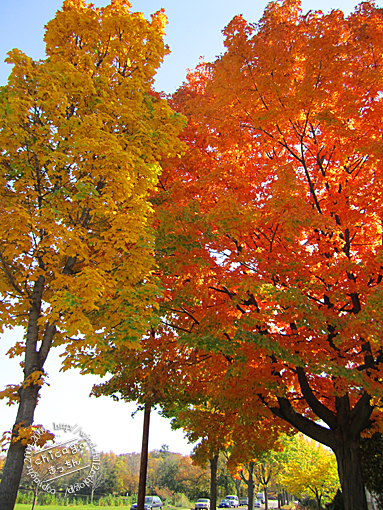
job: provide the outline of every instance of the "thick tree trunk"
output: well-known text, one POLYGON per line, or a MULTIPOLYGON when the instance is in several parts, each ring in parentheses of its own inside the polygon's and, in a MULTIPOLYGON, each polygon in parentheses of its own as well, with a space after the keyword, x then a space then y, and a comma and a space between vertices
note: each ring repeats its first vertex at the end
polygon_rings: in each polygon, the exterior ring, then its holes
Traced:
POLYGON ((359 446, 361 432, 370 426, 370 419, 373 409, 370 395, 366 392, 362 393, 355 405, 351 408, 349 395, 345 393, 344 395, 335 397, 335 410, 329 408, 319 401, 310 386, 305 372, 302 367, 297 367, 298 378, 302 394, 311 409, 327 426, 323 426, 301 414, 295 410, 288 399, 284 397, 277 397, 278 407, 269 407, 274 414, 292 425, 304 434, 332 449, 336 456, 340 482, 344 499, 345 510, 368 510, 362 474, 359 446))
POLYGON ((210 509, 212 510, 216 510, 217 502, 217 476, 218 458, 218 454, 217 454, 211 459, 210 460, 210 469, 211 473, 210 482, 210 509))
POLYGON ((345 440, 339 443, 336 447, 332 447, 337 459, 338 472, 343 494, 345 509, 367 509, 366 497, 362 472, 361 463, 359 439, 351 439, 345 438, 345 440))
MULTIPOLYGON (((360 433, 355 433, 355 428, 351 426, 338 426, 335 430, 327 429, 320 431, 313 429, 310 424, 306 427, 304 423, 297 423, 301 420, 294 421, 296 428, 306 435, 319 442, 330 447, 336 455, 339 478, 344 499, 345 510, 368 510, 367 503, 362 474, 360 454, 359 449, 360 433)), ((347 415, 340 414, 337 417, 337 423, 346 421, 347 415)), ((265 491, 265 504, 267 500, 266 491, 265 491)), ((289 421, 294 425, 293 420, 289 421)))
POLYGON ((149 432, 150 420, 151 404, 145 402, 144 415, 143 433, 140 466, 140 471, 139 480, 138 495, 137 510, 145 510, 144 507, 146 488, 147 469, 148 461, 148 450, 149 432))
MULTIPOLYGON (((26 446, 19 441, 11 442, 9 447, 5 464, 3 470, 0 488, 0 506, 1 510, 13 510, 16 500, 24 462, 24 457, 26 446)), ((19 407, 15 424, 13 428, 12 439, 16 440, 18 436, 18 425, 22 423, 25 427, 31 425, 33 422, 34 411, 37 403, 37 398, 39 387, 31 385, 19 391, 20 397, 19 407)))
POLYGON ((254 508, 254 478, 253 474, 254 470, 254 462, 250 461, 248 465, 248 471, 249 475, 248 480, 248 508, 249 510, 253 510, 254 508))
POLYGON ((26 447, 19 443, 15 443, 10 445, 8 452, 6 461, 3 469, 2 480, 0 487, 0 508, 3 510, 13 510, 16 500, 24 462, 24 452, 26 447))

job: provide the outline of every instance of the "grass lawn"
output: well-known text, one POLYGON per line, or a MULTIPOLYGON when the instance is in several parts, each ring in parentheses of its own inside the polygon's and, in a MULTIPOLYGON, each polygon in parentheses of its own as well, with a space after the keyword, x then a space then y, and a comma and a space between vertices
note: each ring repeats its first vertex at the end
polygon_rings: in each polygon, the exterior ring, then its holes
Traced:
MULTIPOLYGON (((83 505, 70 505, 66 506, 50 505, 43 505, 45 506, 36 505, 34 510, 64 510, 67 508, 71 508, 79 510, 98 510, 102 509, 107 510, 130 510, 130 506, 105 506, 83 505)), ((31 504, 16 504, 15 510, 30 510, 32 506, 31 504)))
MULTIPOLYGON (((102 509, 107 510, 130 510, 130 506, 105 506, 83 505, 69 505, 67 506, 49 505, 40 506, 42 505, 36 505, 34 510, 64 510, 67 508, 72 508, 78 510, 98 510, 102 509)), ((32 506, 31 504, 16 504, 15 510, 30 510, 32 506)), ((163 510, 191 510, 189 509, 182 509, 174 507, 166 506, 163 510)))

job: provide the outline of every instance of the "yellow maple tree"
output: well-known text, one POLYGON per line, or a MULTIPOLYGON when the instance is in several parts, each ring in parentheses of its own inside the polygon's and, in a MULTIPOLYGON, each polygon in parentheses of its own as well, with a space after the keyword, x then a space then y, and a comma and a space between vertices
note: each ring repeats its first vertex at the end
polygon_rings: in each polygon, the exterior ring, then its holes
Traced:
POLYGON ((300 497, 308 496, 317 500, 318 508, 320 510, 322 501, 330 501, 335 495, 340 486, 335 455, 329 449, 299 433, 298 435, 290 439, 287 445, 280 482, 290 493, 300 497))
MULTIPOLYGON (((153 313, 158 289, 151 275, 153 268, 153 239, 149 195, 157 182, 161 158, 176 154, 179 149, 178 133, 182 127, 182 117, 174 113, 163 98, 151 90, 154 74, 168 51, 163 41, 166 18, 162 10, 153 15, 150 22, 140 13, 131 13, 129 3, 124 0, 114 0, 103 9, 79 0, 66 0, 54 19, 47 24, 45 36, 47 59, 35 62, 16 48, 10 52, 7 61, 14 65, 7 86, 0 88, 0 202, 1 210, 0 233, 2 240, 0 251, 0 316, 3 327, 23 326, 26 334, 9 352, 10 356, 23 355, 24 380, 18 387, 10 386, 2 395, 18 401, 19 406, 15 426, 23 422, 27 428, 33 423, 33 415, 42 381, 45 361, 52 346, 66 344, 65 368, 79 364, 84 352, 92 352, 93 365, 86 368, 99 373, 108 369, 102 354, 126 342, 134 344, 145 329, 153 313)), ((0 507, 5 510, 13 507, 22 468, 25 445, 18 441, 15 427, 0 487, 0 507)))

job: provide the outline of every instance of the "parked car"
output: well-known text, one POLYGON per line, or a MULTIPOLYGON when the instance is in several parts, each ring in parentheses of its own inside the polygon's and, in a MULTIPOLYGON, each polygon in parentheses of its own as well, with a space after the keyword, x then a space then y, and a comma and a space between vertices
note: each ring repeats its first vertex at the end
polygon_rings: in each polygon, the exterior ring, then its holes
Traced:
POLYGON ((261 506, 261 501, 257 499, 255 499, 254 502, 254 508, 260 508, 261 506))
POLYGON ((225 499, 224 499, 220 502, 219 507, 220 508, 231 508, 231 502, 229 500, 225 499))
POLYGON ((239 498, 235 495, 227 495, 225 499, 229 500, 231 505, 231 507, 235 507, 235 508, 239 507, 239 498))
MULTIPOLYGON (((145 510, 162 510, 163 504, 161 500, 158 496, 147 496, 146 495, 144 504, 145 506, 145 510)), ((131 505, 131 510, 136 510, 137 508, 137 503, 135 503, 131 505)))
POLYGON ((210 500, 205 498, 200 498, 195 504, 195 510, 210 510, 210 500))
POLYGON ((248 498, 240 498, 239 501, 239 506, 248 506, 248 498))

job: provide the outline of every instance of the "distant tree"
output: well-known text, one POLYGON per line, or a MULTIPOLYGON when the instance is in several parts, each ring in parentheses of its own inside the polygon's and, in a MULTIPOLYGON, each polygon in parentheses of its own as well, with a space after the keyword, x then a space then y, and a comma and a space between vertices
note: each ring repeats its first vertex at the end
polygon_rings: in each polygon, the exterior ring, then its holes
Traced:
POLYGON ((164 458, 168 455, 169 451, 169 445, 163 444, 160 449, 159 452, 160 456, 164 458))
POLYGON ((283 470, 280 476, 281 484, 291 493, 301 497, 306 496, 310 496, 316 499, 318 506, 318 510, 321 510, 322 501, 330 501, 335 495, 340 486, 335 455, 329 449, 305 436, 299 434, 285 443, 284 460, 282 463, 283 470))
POLYGON ((154 487, 154 491, 162 500, 165 503, 172 497, 174 493, 167 487, 161 487, 163 488, 158 487, 154 487))
MULTIPOLYGON (((24 465, 24 466, 20 482, 21 487, 24 489, 28 489, 33 493, 33 497, 31 510, 35 510, 34 509, 37 503, 37 499, 39 494, 43 489, 39 484, 35 483, 28 472, 28 464, 24 465)), ((47 484, 47 480, 51 478, 52 475, 45 464, 41 464, 39 465, 34 465, 33 470, 39 478, 39 479, 43 484, 47 484)), ((59 464, 58 460, 54 459, 48 466, 56 468, 59 464)))
POLYGON ((167 452, 162 461, 158 467, 159 473, 158 483, 159 487, 165 487, 174 493, 181 493, 182 489, 180 481, 177 476, 179 471, 180 463, 182 456, 179 454, 171 454, 167 452))
POLYGON ((105 480, 106 474, 101 463, 100 462, 99 470, 95 472, 90 482, 90 504, 92 505, 93 503, 94 493, 98 488, 102 487, 103 484, 105 480))
POLYGON ((223 455, 220 456, 218 466, 218 474, 217 481, 218 489, 223 496, 233 493, 236 489, 236 481, 234 477, 228 468, 227 463, 227 452, 223 452, 223 455))
POLYGON ((257 484, 261 489, 264 492, 265 510, 269 509, 268 508, 268 487, 272 481, 272 477, 276 475, 276 466, 272 459, 266 457, 265 455, 264 458, 259 459, 255 465, 254 472, 257 484))
POLYGON ((126 461, 128 469, 129 475, 127 479, 127 486, 126 488, 129 493, 132 494, 134 493, 137 494, 138 488, 139 466, 140 466, 140 454, 136 453, 131 453, 126 456, 126 461))
POLYGON ((210 491, 210 467, 208 468, 195 464, 190 456, 183 456, 180 461, 178 472, 176 476, 177 481, 179 482, 181 491, 190 499, 195 499, 199 497, 209 497, 210 491))

